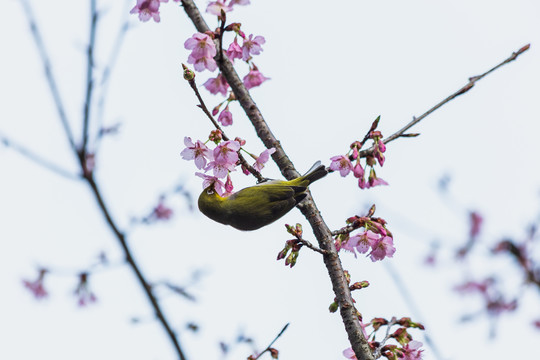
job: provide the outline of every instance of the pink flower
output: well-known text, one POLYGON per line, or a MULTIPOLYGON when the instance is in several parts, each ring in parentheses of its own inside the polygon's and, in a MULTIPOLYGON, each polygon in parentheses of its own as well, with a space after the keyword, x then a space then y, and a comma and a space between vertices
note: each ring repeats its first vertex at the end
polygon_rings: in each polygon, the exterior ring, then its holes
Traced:
POLYGON ((208 57, 213 58, 217 53, 215 45, 212 39, 209 35, 202 33, 194 33, 192 37, 186 40, 184 44, 185 49, 192 50, 191 55, 196 59, 204 57, 208 57))
POLYGON ((218 118, 218 120, 223 126, 227 126, 232 125, 233 121, 232 113, 229 110, 228 105, 220 114, 218 118))
POLYGON ((186 147, 181 153, 182 158, 186 160, 191 160, 195 159, 195 164, 198 169, 202 169, 206 166, 207 160, 212 160, 213 156, 211 150, 203 143, 199 139, 194 145, 190 137, 184 137, 184 143, 186 147))
POLYGON ((207 171, 212 170, 215 177, 219 178, 223 178, 227 176, 229 172, 234 171, 236 166, 235 164, 224 163, 222 164, 215 162, 217 161, 211 161, 205 169, 205 171, 207 171))
POLYGON ((211 94, 216 95, 217 93, 221 93, 224 97, 225 95, 226 97, 229 86, 229 85, 223 75, 221 73, 215 78, 209 78, 203 85, 211 94))
POLYGON ((353 173, 354 177, 361 179, 365 178, 364 177, 364 174, 365 172, 359 161, 357 161, 357 162, 353 169, 353 173))
POLYGON ((342 177, 346 177, 353 168, 352 164, 348 157, 344 155, 338 155, 340 156, 335 156, 331 158, 332 162, 329 168, 334 171, 339 171, 342 177))
POLYGON ((419 348, 423 345, 422 343, 418 341, 412 340, 403 347, 402 351, 403 357, 400 357, 400 359, 407 360, 421 360, 422 358, 422 354, 423 350, 419 350, 419 348))
POLYGON ((225 5, 224 1, 217 0, 219 1, 210 1, 207 7, 206 12, 217 16, 221 16, 221 10, 225 10, 223 11, 228 12, 232 11, 232 6, 230 5, 225 5))
POLYGON ((357 358, 352 348, 348 348, 343 351, 343 356, 348 359, 353 360, 357 360, 357 358))
POLYGON ((168 0, 137 0, 137 4, 135 6, 130 12, 132 14, 139 14, 139 19, 144 22, 148 21, 151 18, 153 18, 155 22, 160 22, 159 8, 161 2, 168 2, 168 0))
POLYGON ((27 288, 32 293, 34 297, 38 300, 42 299, 48 296, 48 292, 45 290, 44 285, 44 277, 48 270, 44 269, 40 269, 39 272, 38 277, 37 279, 33 281, 23 280, 23 283, 26 289, 27 288))
POLYGON ((173 215, 173 210, 165 205, 163 201, 165 199, 160 199, 160 201, 156 207, 154 209, 152 215, 155 219, 160 220, 169 220, 173 215))
POLYGON ((260 86, 263 82, 270 79, 261 74, 255 66, 243 79, 244 84, 248 90, 254 87, 260 86))
POLYGON ((270 155, 272 155, 276 150, 275 148, 271 148, 263 151, 259 156, 260 157, 256 157, 256 161, 253 166, 256 170, 260 172, 264 167, 264 165, 269 159, 270 155))
POLYGON ((223 182, 216 177, 197 172, 195 175, 200 177, 204 179, 203 182, 203 189, 206 189, 210 187, 214 190, 217 191, 215 192, 221 196, 222 196, 224 192, 223 193, 224 186, 223 182))
POLYGON ((378 139, 375 144, 374 155, 375 157, 378 161, 381 167, 382 167, 385 161, 385 157, 383 153, 386 151, 386 147, 384 143, 381 139, 378 139))
POLYGON ((373 262, 380 260, 382 260, 386 257, 392 257, 396 250, 393 245, 393 239, 389 236, 385 236, 377 241, 375 244, 372 244, 372 250, 370 254, 369 253, 370 257, 373 262))
POLYGON ((188 58, 188 63, 193 64, 196 71, 202 71, 206 69, 213 71, 217 68, 217 64, 213 58, 217 52, 215 45, 212 39, 209 35, 202 33, 195 33, 192 37, 186 40, 184 44, 185 48, 192 51, 188 58))
POLYGON ((90 291, 88 281, 88 273, 84 273, 79 274, 79 283, 76 288, 74 292, 78 299, 78 305, 82 307, 97 301, 97 299, 94 293, 90 291))
POLYGON ((233 190, 233 186, 232 181, 229 173, 227 176, 227 179, 225 183, 225 190, 227 194, 231 194, 233 190))
POLYGON ((213 154, 216 164, 230 164, 235 165, 238 160, 238 151, 240 150, 240 146, 239 142, 233 140, 229 140, 221 143, 213 150, 213 154))
POLYGON ((194 58, 191 54, 188 58, 188 63, 190 63, 194 65, 194 69, 197 71, 201 72, 207 69, 212 72, 216 70, 217 68, 217 64, 213 58, 206 57, 196 58, 198 59, 194 58))
POLYGON ((365 184, 363 188, 360 183, 359 181, 359 184, 360 188, 364 189, 365 188, 369 188, 380 185, 388 185, 388 183, 384 180, 382 178, 378 178, 376 175, 375 170, 371 167, 370 174, 368 180, 365 184))
POLYGON ((237 42, 237 38, 236 36, 226 52, 226 54, 230 61, 235 61, 233 60, 238 58, 238 59, 242 58, 243 51, 242 49, 237 42))
POLYGON ((483 217, 477 212, 476 211, 472 211, 471 213, 470 211, 470 220, 471 224, 470 231, 470 237, 474 239, 475 238, 479 235, 483 221, 483 217))
POLYGON ((237 5, 248 5, 250 4, 250 0, 231 0, 230 2, 230 6, 237 5))
POLYGON ((253 38, 253 34, 249 34, 249 38, 243 38, 242 53, 242 60, 247 61, 251 56, 251 54, 256 55, 260 54, 263 51, 262 46, 265 42, 264 37, 260 36, 253 38))

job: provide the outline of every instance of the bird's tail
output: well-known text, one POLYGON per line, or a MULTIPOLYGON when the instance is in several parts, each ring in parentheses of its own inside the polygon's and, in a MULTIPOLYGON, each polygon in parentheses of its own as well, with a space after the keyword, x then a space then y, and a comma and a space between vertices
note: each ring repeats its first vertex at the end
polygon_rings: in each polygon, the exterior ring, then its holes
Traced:
POLYGON ((309 183, 313 183, 315 181, 320 179, 328 174, 328 171, 327 171, 325 166, 320 163, 322 162, 318 161, 306 172, 307 173, 301 177, 310 181, 309 182, 309 183))

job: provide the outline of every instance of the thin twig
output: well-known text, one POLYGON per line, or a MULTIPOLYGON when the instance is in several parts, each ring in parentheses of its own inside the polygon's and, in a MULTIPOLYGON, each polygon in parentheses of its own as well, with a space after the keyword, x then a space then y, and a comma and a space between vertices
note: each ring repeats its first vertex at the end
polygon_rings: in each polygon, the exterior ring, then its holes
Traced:
POLYGON ((390 333, 391 327, 397 323, 397 320, 394 316, 387 325, 385 337, 380 341, 380 345, 375 349, 374 354, 375 358, 379 358, 382 356, 381 351, 384 346, 386 343, 390 338, 390 333))
POLYGON ((94 64, 94 60, 95 38, 98 16, 96 8, 96 0, 90 0, 90 13, 91 19, 90 23, 89 42, 87 48, 87 68, 86 89, 84 105, 83 117, 82 144, 80 150, 80 155, 83 159, 87 152, 89 132, 89 128, 91 105, 94 83, 93 74, 94 64))
POLYGON ((308 241, 303 239, 298 239, 302 244, 310 249, 323 255, 325 255, 329 252, 328 251, 321 249, 315 246, 308 241))
POLYGON ((270 351, 270 350, 272 346, 278 339, 278 338, 282 336, 282 335, 288 327, 289 325, 289 323, 287 323, 278 334, 274 339, 261 353, 256 356, 253 360, 256 360, 260 358, 265 352, 270 351))
POLYGON ((31 32, 35 42, 44 67, 46 79, 50 89, 61 122, 70 145, 75 154, 77 154, 77 147, 74 139, 60 94, 58 88, 57 83, 53 74, 52 71, 50 59, 46 51, 45 46, 38 27, 31 7, 27 0, 20 0, 23 6, 30 26, 31 32))
POLYGON ((73 173, 59 166, 48 160, 22 145, 15 142, 0 133, 0 142, 36 164, 49 170, 59 175, 72 180, 83 180, 82 176, 73 173))
MULTIPOLYGON (((97 110, 96 108, 97 115, 95 119, 98 131, 99 131, 103 128, 104 120, 103 115, 108 92, 110 75, 115 65, 126 34, 129 28, 129 21, 127 15, 125 20, 118 32, 106 65, 103 70, 100 83, 99 82, 100 89, 99 93, 99 98, 97 102, 97 110)), ((101 141, 104 135, 99 132, 94 145, 94 153, 97 153, 101 141)), ((128 14, 127 9, 122 13, 128 14)))
MULTIPOLYGON (((405 132, 439 108, 451 101, 457 97, 464 94, 474 87, 477 81, 478 81, 497 69, 510 62, 516 60, 516 58, 530 48, 530 44, 526 44, 517 51, 512 53, 512 55, 494 67, 480 75, 470 77, 468 83, 452 94, 447 97, 443 100, 418 117, 413 117, 413 120, 396 132, 383 140, 384 143, 388 143, 396 139, 406 135, 405 132)), ((374 148, 369 148, 358 153, 362 158, 372 153, 374 148)))
MULTIPOLYGON (((214 118, 210 111, 208 109, 198 90, 195 80, 196 79, 192 79, 187 81, 193 90, 196 96, 199 101, 198 107, 202 109, 202 110, 212 123, 216 129, 220 131, 224 140, 228 141, 229 139, 223 130, 214 118)), ((252 174, 257 178, 258 182, 262 182, 266 180, 259 172, 248 163, 240 152, 238 152, 239 160, 242 165, 252 174)))

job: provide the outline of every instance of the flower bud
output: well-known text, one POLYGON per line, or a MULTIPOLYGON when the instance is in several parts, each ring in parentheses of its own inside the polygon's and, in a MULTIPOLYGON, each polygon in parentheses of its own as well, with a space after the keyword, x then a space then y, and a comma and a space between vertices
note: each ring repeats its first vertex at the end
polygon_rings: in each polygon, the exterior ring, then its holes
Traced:
POLYGON ((195 77, 195 73, 183 64, 182 63, 183 72, 183 76, 185 80, 189 81, 193 81, 195 77))

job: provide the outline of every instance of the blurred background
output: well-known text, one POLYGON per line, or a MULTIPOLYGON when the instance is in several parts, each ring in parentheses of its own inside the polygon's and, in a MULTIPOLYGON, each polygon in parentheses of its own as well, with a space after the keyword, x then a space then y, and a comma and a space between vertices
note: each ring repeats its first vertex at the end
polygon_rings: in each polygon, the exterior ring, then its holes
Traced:
MULTIPOLYGON (((436 348, 426 347, 425 359, 520 358, 531 355, 530 345, 540 334, 532 323, 540 318, 538 290, 524 286, 523 275, 510 256, 491 256, 491 250, 502 238, 526 239, 529 226, 539 221, 539 155, 540 37, 540 3, 528 0, 384 1, 308 1, 254 1, 248 6, 237 6, 228 16, 229 22, 241 22, 244 33, 265 36, 264 52, 253 60, 261 72, 271 79, 251 92, 273 132, 300 172, 304 172, 318 159, 329 165, 331 156, 345 154, 353 140, 361 140, 374 119, 381 114, 380 130, 386 137, 467 83, 469 77, 483 73, 531 42, 531 50, 477 83, 473 89, 436 111, 411 130, 422 135, 389 143, 384 166, 376 172, 391 185, 361 191, 352 177, 342 178, 336 172, 310 187, 315 200, 330 229, 340 229, 349 215, 363 215, 373 203, 394 234, 395 257, 376 263, 344 253, 341 260, 355 281, 368 280, 372 286, 353 294, 363 318, 408 316, 423 323, 436 348), (480 296, 457 294, 453 288, 469 280, 480 280, 494 275, 507 300, 519 299, 517 310, 490 317, 480 296), (463 260, 456 260, 456 251, 469 240, 469 211, 477 211, 484 219, 475 249, 463 260), (435 256, 435 265, 426 265, 426 257, 435 256)), ((193 202, 201 190, 201 179, 195 176, 195 165, 180 158, 184 136, 205 140, 211 128, 180 70, 189 53, 183 42, 196 31, 178 3, 161 3, 161 22, 142 23, 128 12, 136 2, 100 0, 98 29, 95 42, 96 110, 91 120, 92 129, 118 126, 117 133, 103 137, 95 156, 95 176, 143 271, 152 283, 169 282, 184 288, 196 302, 158 285, 155 289, 189 359, 244 359, 252 353, 250 345, 238 344, 238 336, 251 337, 262 351, 287 322, 291 325, 275 345, 282 359, 342 359, 341 351, 350 346, 339 315, 327 312, 334 295, 320 255, 304 248, 292 270, 274 259, 290 237, 282 224, 303 223, 306 240, 315 241, 299 211, 293 210, 281 220, 256 232, 242 232, 213 222, 201 215, 193 202), (132 222, 150 215, 162 196, 173 217, 145 224, 132 222), (115 58, 106 88, 99 82, 115 58), (119 43, 117 35, 127 20, 129 28, 119 43), (228 343, 230 351, 224 355, 219 342, 228 343)), ((54 358, 59 359, 175 359, 173 350, 130 269, 124 265, 121 250, 106 224, 86 184, 59 175, 32 162, 4 142, 9 138, 76 175, 79 167, 63 132, 21 1, 6 0, 0 29, 1 63, 0 72, 0 192, 0 339, 0 359, 54 358), (35 279, 41 267, 51 270, 44 280, 49 296, 37 302, 22 282, 35 279), (74 292, 84 271, 90 271, 88 286, 97 300, 81 307, 74 292), (100 265, 103 254, 110 265, 100 265)), ((51 65, 73 133, 80 135, 86 84, 86 49, 90 24, 90 1, 29 1, 51 60, 51 65)), ((246 147, 256 155, 265 149, 237 103, 230 104, 235 121, 226 134, 247 139, 246 147)), ((217 73, 203 72, 196 79, 209 108, 225 99, 208 93, 200 84, 217 73)), ((254 180, 237 173, 233 178, 236 189, 253 184, 254 180)), ((281 176, 276 166, 268 163, 263 175, 274 178, 281 176)), ((205 14, 211 28, 218 26, 214 16, 205 14)), ((426 343, 423 332, 412 331, 414 338, 426 343)), ((247 65, 238 63, 239 76, 247 74, 247 65)), ((202 12, 208 2, 196 1, 202 12)))

